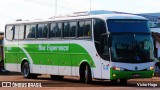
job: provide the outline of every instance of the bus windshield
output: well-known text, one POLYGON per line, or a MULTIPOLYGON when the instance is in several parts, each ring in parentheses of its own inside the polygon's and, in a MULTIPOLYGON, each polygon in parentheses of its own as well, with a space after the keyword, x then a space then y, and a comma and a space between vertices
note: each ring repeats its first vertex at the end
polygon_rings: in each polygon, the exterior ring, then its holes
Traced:
POLYGON ((143 34, 145 35, 139 34, 128 34, 126 35, 112 35, 111 53, 112 55, 112 61, 117 62, 135 63, 152 62, 154 60, 153 49, 153 45, 151 35, 147 34, 148 35, 143 34))
POLYGON ((130 19, 125 19, 127 20, 121 19, 109 19, 108 21, 107 19, 108 29, 110 33, 117 33, 119 33, 117 32, 126 33, 134 32, 141 33, 149 33, 150 31, 149 26, 148 28, 148 24, 146 20, 140 20, 132 19, 134 20, 130 19))
POLYGON ((112 61, 115 62, 120 62, 133 63, 137 63, 152 62, 154 60, 153 49, 153 42, 151 37, 150 30, 149 28, 146 20, 122 20, 118 19, 120 20, 107 20, 108 27, 108 31, 110 31, 111 43, 111 49, 112 61))

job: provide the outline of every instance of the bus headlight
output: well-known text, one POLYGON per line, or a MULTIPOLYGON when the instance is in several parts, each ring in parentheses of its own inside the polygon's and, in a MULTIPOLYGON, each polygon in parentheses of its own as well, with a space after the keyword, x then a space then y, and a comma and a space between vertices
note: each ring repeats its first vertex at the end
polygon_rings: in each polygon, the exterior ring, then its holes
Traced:
POLYGON ((121 69, 122 68, 114 67, 113 66, 113 70, 115 70, 120 71, 121 69))
POLYGON ((150 69, 148 70, 154 70, 154 67, 152 66, 148 68, 150 69))

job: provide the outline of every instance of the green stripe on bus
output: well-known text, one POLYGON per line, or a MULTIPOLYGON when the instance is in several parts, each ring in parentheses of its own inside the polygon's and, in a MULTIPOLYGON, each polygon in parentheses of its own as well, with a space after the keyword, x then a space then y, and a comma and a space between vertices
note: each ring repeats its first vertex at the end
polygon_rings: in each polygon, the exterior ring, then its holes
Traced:
MULTIPOLYGON (((79 66, 81 61, 84 60, 88 62, 91 66, 91 67, 95 67, 95 65, 91 57, 87 51, 81 46, 77 44, 24 44, 26 45, 22 45, 22 46, 28 53, 32 59, 34 64, 41 65, 53 65, 58 66, 56 65, 63 66, 79 66)), ((20 64, 22 59, 24 58, 28 58, 27 56, 22 49, 15 46, 11 46, 9 50, 6 49, 9 47, 5 47, 6 51, 5 52, 6 59, 6 63, 16 63, 16 62, 20 64)))

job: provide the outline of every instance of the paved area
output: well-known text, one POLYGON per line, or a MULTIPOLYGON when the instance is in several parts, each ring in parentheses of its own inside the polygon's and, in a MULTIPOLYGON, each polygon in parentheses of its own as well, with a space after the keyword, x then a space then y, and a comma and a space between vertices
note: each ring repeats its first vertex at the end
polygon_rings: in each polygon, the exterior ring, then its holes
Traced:
POLYGON ((49 75, 44 75, 40 76, 39 75, 37 79, 26 79, 21 75, 0 75, 0 90, 6 90, 15 89, 15 90, 19 89, 19 90, 23 89, 27 90, 31 89, 42 90, 46 89, 49 90, 68 90, 98 90, 105 90, 109 89, 120 90, 120 89, 122 90, 126 89, 124 90, 144 90, 149 89, 147 90, 155 89, 160 90, 160 77, 156 77, 148 79, 132 79, 128 80, 128 84, 126 85, 121 85, 120 83, 112 84, 111 84, 109 80, 99 81, 101 80, 93 80, 93 82, 92 84, 88 84, 80 83, 78 77, 75 77, 65 76, 64 79, 58 80, 52 80, 49 75), (12 88, 2 87, 2 82, 8 82, 12 84, 12 88), (28 85, 31 85, 29 88, 28 85), (18 84, 21 83, 21 85, 18 84))

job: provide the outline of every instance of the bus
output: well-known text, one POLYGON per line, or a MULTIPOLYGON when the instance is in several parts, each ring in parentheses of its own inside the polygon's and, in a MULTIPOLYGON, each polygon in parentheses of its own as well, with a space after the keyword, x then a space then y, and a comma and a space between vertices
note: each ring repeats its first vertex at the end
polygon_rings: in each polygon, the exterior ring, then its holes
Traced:
POLYGON ((1 73, 4 69, 3 56, 3 42, 4 32, 0 32, 0 71, 1 73))
POLYGON ((112 82, 119 82, 123 84, 127 84, 127 79, 140 78, 152 78, 154 74, 154 53, 153 43, 149 26, 148 25, 148 21, 143 17, 134 15, 120 14, 98 14, 96 15, 78 15, 62 17, 56 17, 44 20, 18 21, 11 23, 6 24, 5 28, 4 51, 4 57, 5 69, 9 71, 22 72, 23 78, 37 78, 37 76, 42 74, 46 74, 50 75, 52 79, 62 78, 65 76, 75 76, 79 77, 81 82, 87 83, 91 83, 93 79, 102 80, 109 80, 112 82))

